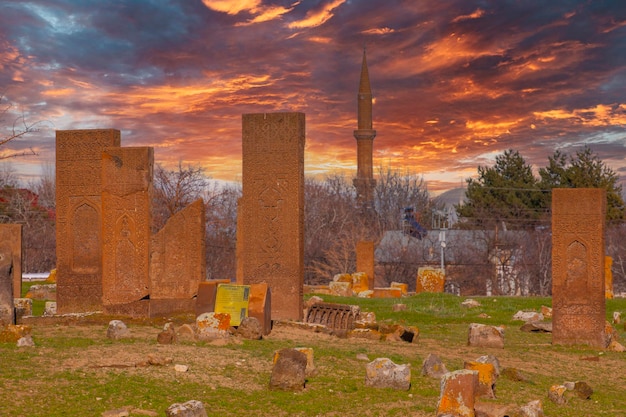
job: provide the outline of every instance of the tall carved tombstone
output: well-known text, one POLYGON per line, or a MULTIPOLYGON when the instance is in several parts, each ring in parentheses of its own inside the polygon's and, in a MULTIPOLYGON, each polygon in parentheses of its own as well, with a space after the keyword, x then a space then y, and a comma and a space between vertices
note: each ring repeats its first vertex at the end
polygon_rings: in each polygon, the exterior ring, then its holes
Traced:
POLYGON ((14 296, 13 291, 13 251, 9 241, 0 240, 0 327, 10 324, 15 324, 14 296))
POLYGON ((152 236, 150 252, 150 316, 195 310, 195 298, 198 293, 199 284, 205 280, 206 270, 205 243, 205 208, 203 199, 198 199, 172 216, 161 230, 152 236))
POLYGON ((272 296, 272 319, 302 320, 304 261, 303 231, 304 225, 304 167, 305 115, 301 113, 268 113, 264 114, 244 114, 242 120, 243 179, 239 223, 242 228, 240 236, 243 249, 241 262, 244 284, 268 283, 272 296))
POLYGON ((102 152, 106 147, 120 147, 120 131, 112 129, 95 129, 91 130, 69 130, 56 132, 56 225, 57 287, 57 312, 64 313, 93 311, 102 309, 102 272, 101 181, 102 152))
POLYGON ((102 153, 102 263, 103 267, 102 288, 102 300, 104 311, 109 314, 119 314, 145 317, 149 316, 149 300, 150 288, 149 271, 152 186, 154 153, 151 147, 124 147, 122 148, 107 148, 102 153))
POLYGON ((601 189, 561 189, 557 188, 552 190, 552 284, 553 320, 552 343, 566 345, 583 344, 601 348, 606 347, 605 332, 605 284, 604 277, 605 245, 606 190, 601 189))
POLYGON ((11 251, 12 263, 11 272, 13 277, 13 281, 12 285, 13 289, 13 298, 21 298, 22 272, 22 224, 0 224, 0 242, 6 243, 11 251))
POLYGON ((364 272, 368 277, 368 285, 370 290, 374 288, 374 279, 375 281, 374 272, 375 271, 374 242, 372 241, 358 241, 356 247, 356 272, 364 272))

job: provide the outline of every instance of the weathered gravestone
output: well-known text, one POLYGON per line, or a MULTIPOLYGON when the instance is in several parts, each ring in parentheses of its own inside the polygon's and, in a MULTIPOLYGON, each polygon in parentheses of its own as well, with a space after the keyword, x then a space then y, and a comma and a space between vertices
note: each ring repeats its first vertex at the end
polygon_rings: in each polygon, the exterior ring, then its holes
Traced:
POLYGON ((15 315, 13 289, 13 276, 12 269, 13 261, 11 245, 7 242, 0 241, 0 327, 11 324, 15 324, 15 315))
POLYGON ((125 147, 123 148, 106 148, 102 154, 102 218, 103 232, 102 255, 102 301, 105 312, 109 314, 119 314, 135 316, 149 316, 149 299, 150 284, 149 279, 150 237, 153 166, 153 149, 146 147, 125 147))
POLYGON ((0 241, 8 245, 11 251, 12 263, 13 287, 13 298, 21 298, 22 270, 22 224, 0 224, 0 241))
POLYGON ((374 270, 375 266, 374 251, 374 241, 358 241, 356 247, 356 271, 366 273, 368 280, 368 289, 374 289, 374 270))
POLYGON ((584 344, 602 348, 606 347, 605 330, 605 290, 604 271, 606 196, 606 191, 602 189, 557 189, 552 190, 552 284, 553 318, 552 343, 565 345, 584 344))
POLYGON ((150 252, 150 316, 156 316, 173 312, 194 311, 195 307, 195 298, 198 294, 199 284, 205 279, 206 271, 205 242, 205 209, 203 199, 198 199, 172 216, 161 230, 152 236, 150 252))
POLYGON ((102 309, 102 250, 101 197, 102 153, 105 148, 120 146, 120 131, 112 129, 97 129, 93 130, 56 131, 56 236, 57 274, 57 300, 59 313, 85 312, 102 309))
POLYGON ((304 265, 303 260, 304 167, 305 115, 301 113, 268 113, 264 114, 244 114, 242 120, 242 164, 243 168, 242 193, 238 226, 242 228, 237 242, 244 284, 268 283, 272 294, 272 319, 302 320, 302 308, 304 265))

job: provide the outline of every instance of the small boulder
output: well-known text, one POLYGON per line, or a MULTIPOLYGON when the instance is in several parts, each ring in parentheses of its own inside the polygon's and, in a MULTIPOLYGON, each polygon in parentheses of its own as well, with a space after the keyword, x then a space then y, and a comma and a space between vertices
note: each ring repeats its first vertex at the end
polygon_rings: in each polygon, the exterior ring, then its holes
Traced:
POLYGON ((476 347, 497 348, 504 348, 504 329, 501 327, 491 326, 475 323, 471 323, 469 327, 468 340, 468 345, 476 347))
POLYGON ((459 371, 449 372, 442 377, 440 385, 440 394, 437 412, 437 416, 473 417, 475 416, 475 404, 476 392, 478 385, 478 372, 470 370, 457 370, 459 371))
POLYGON ((305 384, 307 360, 306 354, 298 350, 286 348, 277 352, 275 361, 270 378, 270 389, 275 389, 287 391, 300 391, 304 389, 305 384))
POLYGON ((405 304, 395 304, 392 306, 392 310, 393 312, 397 312, 406 311, 407 309, 407 305, 405 304))
POLYGON ((380 388, 391 388, 399 390, 410 390, 411 380, 410 364, 396 364, 387 358, 378 358, 366 365, 366 374, 365 385, 369 387, 380 388))
POLYGON ((621 322, 621 312, 616 312, 618 311, 614 312, 613 313, 613 324, 620 324, 621 322))
POLYGON ((43 316, 49 317, 54 316, 57 314, 57 302, 55 301, 46 301, 45 304, 44 309, 43 316))
POLYGON ((421 374, 423 375, 439 379, 445 374, 449 372, 448 371, 445 365, 437 355, 432 353, 427 356, 423 363, 422 368, 421 374))
POLYGON ((17 347, 35 347, 35 344, 33 340, 31 335, 27 335, 22 337, 17 341, 17 347))
POLYGON ((107 330, 107 338, 114 340, 118 340, 130 337, 130 331, 127 327, 125 323, 119 320, 110 320, 107 330))
POLYGON ((551 322, 545 322, 537 321, 535 322, 528 322, 521 326, 520 330, 524 332, 532 332, 547 333, 551 333, 553 327, 551 322))
POLYGON ((548 398, 553 402, 558 405, 563 405, 567 403, 567 400, 565 396, 567 389, 564 385, 552 385, 549 389, 548 394, 548 398))
POLYGON ((513 316, 513 320, 517 320, 527 322, 531 322, 542 321, 544 318, 543 314, 532 311, 519 311, 513 316))
POLYGON ((166 411, 166 417, 208 417, 206 411, 202 402, 195 400, 191 400, 184 403, 176 403, 169 406, 166 411))
POLYGON ((229 332, 230 324, 230 314, 224 313, 207 312, 202 314, 196 318, 196 328, 197 332, 196 335, 198 340, 207 341, 212 341, 218 339, 225 339, 231 336, 229 332))
POLYGON ((483 355, 476 359, 476 362, 483 363, 489 363, 493 365, 495 370, 496 376, 499 376, 501 372, 501 369, 499 361, 496 356, 490 355, 483 355))
POLYGON ((539 400, 534 400, 520 407, 520 417, 544 417, 542 402, 539 400))
POLYGON ((196 332, 193 326, 189 324, 183 324, 176 329, 176 338, 178 342, 192 342, 196 341, 196 332))
POLYGON ((245 317, 240 324, 235 332, 235 334, 249 340, 258 340, 262 339, 263 335, 263 329, 258 319, 254 317, 245 317))
POLYGON ((177 342, 177 335, 174 326, 173 322, 169 322, 164 325, 163 329, 157 336, 157 344, 173 344, 177 342))
POLYGON ((461 303, 461 306, 468 308, 473 308, 482 306, 481 305, 481 303, 471 298, 466 300, 461 303))
POLYGON ((496 398, 495 391, 495 385, 497 377, 494 365, 491 363, 483 363, 475 361, 466 361, 464 364, 464 368, 468 370, 478 371, 478 385, 476 393, 479 396, 484 396, 490 398, 496 398))

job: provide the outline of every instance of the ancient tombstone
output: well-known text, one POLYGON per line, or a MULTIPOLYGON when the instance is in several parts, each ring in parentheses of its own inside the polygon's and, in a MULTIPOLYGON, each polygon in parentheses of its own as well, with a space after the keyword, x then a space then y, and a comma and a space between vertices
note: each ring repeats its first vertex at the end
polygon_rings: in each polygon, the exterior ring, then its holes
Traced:
POLYGON ((12 249, 9 243, 4 241, 0 243, 0 327, 11 324, 15 324, 15 312, 14 303, 12 266, 13 264, 12 249))
POLYGON ((304 167, 305 117, 304 113, 267 113, 263 114, 244 114, 242 120, 242 164, 243 168, 242 193, 238 226, 242 228, 236 245, 243 245, 244 251, 238 249, 244 284, 268 283, 272 294, 272 319, 297 320, 302 318, 302 308, 304 265, 303 261, 304 167))
POLYGON ((102 302, 104 311, 109 314, 120 314, 134 316, 149 316, 149 300, 150 288, 149 273, 151 212, 153 167, 153 149, 148 147, 125 147, 123 148, 108 148, 103 151, 102 157, 102 302))
POLYGON ((495 348, 504 348, 504 327, 485 325, 477 323, 471 323, 468 332, 468 346, 495 348))
POLYGON ((612 269, 613 259, 609 256, 605 256, 604 270, 605 276, 605 299, 614 299, 613 278, 612 269))
POLYGON ((368 289, 374 289, 374 270, 375 266, 374 249, 374 241, 358 241, 356 247, 356 271, 365 273, 368 278, 368 289))
POLYGON ((195 311, 195 298, 198 293, 198 286, 205 279, 206 271, 205 242, 205 211, 203 199, 199 199, 173 215, 162 229, 152 236, 150 250, 150 317, 174 312, 195 311))
POLYGON ((478 385, 478 372, 471 370, 460 370, 447 373, 441 379, 439 400, 437 412, 438 417, 450 416, 461 417, 474 417, 476 413, 474 409, 478 385))
POLYGON ((230 280, 210 280, 206 281, 203 281, 198 284, 197 295, 195 307, 195 313, 196 317, 203 313, 214 312, 215 310, 215 306, 217 290, 217 286, 220 284, 230 284, 230 280))
POLYGON ((105 148, 120 146, 120 131, 112 129, 97 129, 93 130, 56 131, 56 217, 57 297, 59 313, 82 312, 100 310, 102 306, 102 256, 101 193, 102 153, 105 148))
POLYGON ((306 379, 307 355, 297 349, 284 348, 275 353, 274 362, 269 382, 270 389, 289 391, 299 391, 304 390, 306 379))
POLYGON ((272 326, 271 313, 271 292, 267 283, 260 283, 258 284, 251 284, 250 289, 251 287, 248 310, 248 315, 258 320, 262 328, 263 335, 268 335, 271 331, 272 326))
POLYGON ((365 385, 369 387, 380 388, 390 388, 400 390, 409 390, 411 385, 411 371, 410 364, 396 364, 388 358, 378 358, 366 365, 366 372, 365 385))
POLYGON ((435 293, 439 293, 444 292, 445 280, 445 272, 442 268, 426 267, 419 267, 418 270, 416 282, 416 293, 428 292, 435 293))
POLYGON ((21 298, 22 272, 22 224, 0 224, 0 241, 8 245, 11 251, 12 263, 13 287, 13 298, 21 298))
POLYGON ((606 347, 605 330, 605 283, 604 279, 605 239, 606 191, 602 189, 558 189, 552 189, 552 281, 553 319, 552 343, 565 345, 584 344, 601 348, 606 347))

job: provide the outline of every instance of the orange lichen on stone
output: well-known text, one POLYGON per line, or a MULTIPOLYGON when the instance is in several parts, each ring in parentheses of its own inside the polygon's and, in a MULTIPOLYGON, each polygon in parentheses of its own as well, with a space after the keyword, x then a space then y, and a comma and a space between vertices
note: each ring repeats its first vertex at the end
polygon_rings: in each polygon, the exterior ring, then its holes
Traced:
POLYGON ((451 415, 459 417, 475 417, 474 402, 475 404, 475 391, 478 384, 478 372, 470 370, 460 370, 446 374, 442 377, 441 384, 441 390, 437 412, 437 416, 451 415))
POLYGON ((397 288, 401 290, 402 295, 406 295, 408 292, 408 284, 404 283, 393 282, 390 284, 390 288, 397 288))
POLYGON ((428 292, 439 293, 444 291, 445 277, 445 273, 439 268, 423 267, 418 269, 418 272, 416 282, 416 293, 428 292))
POLYGON ((466 361, 463 367, 468 370, 473 370, 478 372, 478 380, 479 384, 478 389, 478 395, 485 395, 491 398, 495 398, 494 388, 497 376, 494 365, 491 363, 484 363, 473 361, 466 361))
POLYGON ((30 325, 16 325, 10 324, 3 328, 0 327, 0 342, 16 342, 23 337, 31 334, 32 328, 30 325))
POLYGON ((402 290, 399 288, 374 288, 372 295, 372 298, 401 298, 402 294, 402 290))
POLYGON ((359 293, 365 291, 369 289, 369 278, 367 274, 363 272, 359 272, 352 274, 352 288, 355 293, 359 293))

